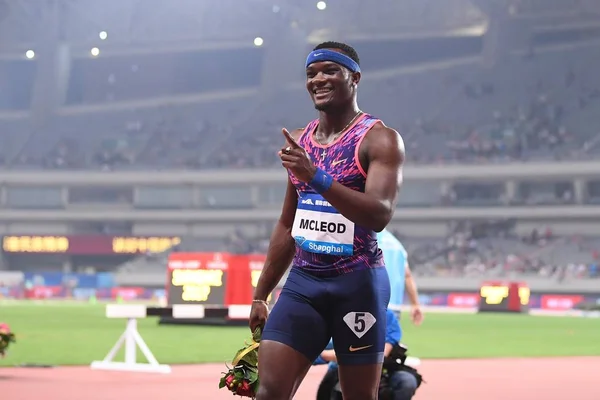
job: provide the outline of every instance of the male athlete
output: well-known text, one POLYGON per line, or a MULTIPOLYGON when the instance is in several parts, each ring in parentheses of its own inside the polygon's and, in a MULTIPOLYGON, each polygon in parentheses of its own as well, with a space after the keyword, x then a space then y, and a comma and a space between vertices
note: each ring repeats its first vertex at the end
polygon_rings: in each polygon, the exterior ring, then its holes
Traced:
POLYGON ((290 133, 282 129, 287 144, 279 153, 283 167, 287 170, 289 178, 281 216, 273 231, 266 261, 256 289, 249 324, 252 331, 258 326, 264 326, 259 353, 260 386, 256 400, 291 400, 313 362, 332 337, 339 366, 340 383, 345 400, 376 400, 385 343, 386 311, 390 296, 390 285, 381 251, 377 246, 376 232, 382 231, 390 221, 394 213, 404 157, 404 144, 399 134, 376 118, 359 110, 357 103, 357 89, 361 76, 358 55, 353 48, 343 43, 327 42, 319 45, 308 56, 306 62, 306 88, 320 116, 303 128, 290 133), (291 263, 292 267, 281 294, 268 319, 267 298, 291 263))

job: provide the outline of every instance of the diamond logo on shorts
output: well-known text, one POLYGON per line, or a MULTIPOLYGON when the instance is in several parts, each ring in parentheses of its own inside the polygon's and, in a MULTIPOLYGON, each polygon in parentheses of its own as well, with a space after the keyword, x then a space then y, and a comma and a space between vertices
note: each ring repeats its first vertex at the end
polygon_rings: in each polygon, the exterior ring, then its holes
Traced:
POLYGON ((368 312, 350 312, 345 315, 343 319, 346 324, 358 338, 362 338, 373 326, 376 322, 376 318, 372 314, 368 312))

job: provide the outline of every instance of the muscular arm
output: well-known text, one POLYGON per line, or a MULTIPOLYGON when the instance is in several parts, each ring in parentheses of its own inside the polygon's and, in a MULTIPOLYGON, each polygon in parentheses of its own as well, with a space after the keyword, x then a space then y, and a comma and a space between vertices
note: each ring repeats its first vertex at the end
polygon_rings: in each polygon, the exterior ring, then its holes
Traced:
MULTIPOLYGON (((296 189, 288 178, 287 188, 280 217, 273 230, 263 269, 258 281, 255 292, 254 299, 262 300, 266 300, 280 280, 292 261, 295 253, 295 242, 291 234, 298 199, 296 189)), ((297 130, 291 134, 297 137, 303 130, 297 130)))
POLYGON ((322 194, 324 198, 344 216, 355 223, 379 232, 383 230, 391 220, 396 207, 398 189, 402 181, 402 168, 404 160, 404 144, 398 132, 379 123, 368 132, 361 147, 365 146, 368 163, 368 174, 364 193, 353 190, 335 181, 329 190, 322 194))

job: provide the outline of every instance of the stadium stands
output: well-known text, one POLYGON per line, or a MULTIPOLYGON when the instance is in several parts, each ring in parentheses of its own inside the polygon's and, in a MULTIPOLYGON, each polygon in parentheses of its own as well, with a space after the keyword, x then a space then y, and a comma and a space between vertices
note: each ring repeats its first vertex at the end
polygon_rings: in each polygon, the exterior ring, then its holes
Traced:
MULTIPOLYGON (((152 26, 133 2, 127 12, 132 29, 127 33, 125 20, 105 21, 112 37, 117 36, 117 51, 97 58, 75 54, 63 100, 52 117, 37 117, 36 82, 40 79, 32 60, 12 60, 12 52, 0 61, 0 111, 0 168, 10 171, 82 170, 86 171, 221 170, 279 168, 276 152, 281 146, 280 127, 298 128, 316 116, 302 87, 302 78, 278 81, 280 74, 264 75, 262 62, 270 59, 268 47, 254 49, 247 39, 255 34, 257 24, 301 30, 312 42, 337 30, 338 36, 355 38, 365 71, 360 87, 360 106, 399 130, 407 146, 407 163, 414 166, 437 164, 499 164, 516 161, 597 159, 600 149, 600 47, 598 36, 569 38, 548 35, 541 43, 534 32, 529 46, 515 46, 495 65, 485 55, 486 40, 480 34, 487 19, 476 1, 455 0, 443 2, 414 0, 385 5, 363 18, 365 2, 348 1, 345 16, 361 22, 324 31, 328 17, 312 15, 313 5, 279 9, 260 1, 249 7, 257 17, 253 22, 231 12, 219 25, 211 17, 240 6, 228 0, 210 6, 177 0, 205 16, 199 33, 194 29, 198 19, 176 10, 162 22, 171 29, 161 38, 161 29, 152 26), (265 80, 274 80, 278 90, 265 95, 265 80), (223 36, 223 26, 238 28, 231 36, 223 36), (197 40, 203 45, 182 46, 197 40)), ((597 277, 600 241, 595 235, 553 234, 540 223, 538 233, 524 234, 525 228, 495 226, 482 233, 465 221, 462 228, 448 228, 446 233, 423 238, 405 231, 396 232, 406 244, 419 274, 461 274, 499 276, 515 272, 558 278, 570 277, 597 277)), ((574 183, 525 182, 509 200, 502 184, 457 183, 440 191, 440 182, 407 182, 401 192, 400 207, 453 207, 567 205, 578 202, 574 183)), ((197 251, 264 252, 268 237, 231 231, 231 237, 185 237, 180 248, 197 251)), ((76 18, 77 10, 104 15, 91 2, 83 2, 65 16, 68 27, 63 34, 76 53, 84 41, 94 42, 84 21, 76 18)), ((142 256, 121 264, 119 275, 163 274, 168 253, 142 256)), ((206 209, 251 208, 257 203, 213 188, 199 194, 206 209)), ((553 15, 569 14, 579 2, 553 1, 543 3, 532 0, 514 3, 510 13, 526 16, 542 8, 553 15)), ((90 198, 102 203, 132 203, 134 195, 116 192, 106 196, 85 188, 69 191, 70 202, 85 204, 90 198)), ((0 32, 23 32, 18 22, 25 7, 13 9, 1 26, 0 32)), ((600 204, 600 183, 591 181, 581 203, 600 204)), ((276 28, 264 37, 276 39, 276 28)))
MULTIPOLYGON (((408 148, 408 163, 499 162, 512 160, 559 159, 579 159, 593 156, 600 146, 600 132, 594 129, 598 124, 600 102, 600 82, 596 73, 600 65, 600 46, 589 45, 545 48, 530 58, 515 53, 509 62, 488 70, 477 62, 464 61, 464 65, 441 67, 436 63, 413 70, 399 68, 391 77, 382 77, 376 71, 371 78, 367 73, 361 89, 361 105, 401 131, 408 148)), ((159 99, 153 104, 133 108, 126 103, 115 103, 111 109, 64 112, 51 127, 33 130, 27 118, 0 119, 0 125, 7 141, 3 147, 0 160, 5 168, 109 169, 178 168, 186 169, 276 167, 276 152, 279 146, 279 130, 281 126, 298 127, 315 117, 301 88, 292 88, 256 104, 253 90, 241 90, 218 95, 205 95, 182 104, 159 99), (242 156, 236 151, 244 146, 242 156)))

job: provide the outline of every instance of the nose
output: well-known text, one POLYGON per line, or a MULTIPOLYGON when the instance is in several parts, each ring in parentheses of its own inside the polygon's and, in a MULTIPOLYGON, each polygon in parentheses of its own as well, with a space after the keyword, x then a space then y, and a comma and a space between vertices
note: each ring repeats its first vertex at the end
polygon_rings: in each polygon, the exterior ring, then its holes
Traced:
POLYGON ((326 83, 326 78, 322 72, 318 72, 317 74, 313 76, 310 83, 316 86, 320 86, 326 83))

